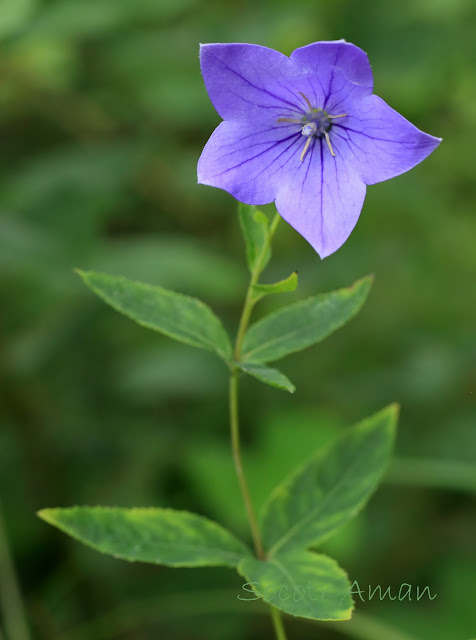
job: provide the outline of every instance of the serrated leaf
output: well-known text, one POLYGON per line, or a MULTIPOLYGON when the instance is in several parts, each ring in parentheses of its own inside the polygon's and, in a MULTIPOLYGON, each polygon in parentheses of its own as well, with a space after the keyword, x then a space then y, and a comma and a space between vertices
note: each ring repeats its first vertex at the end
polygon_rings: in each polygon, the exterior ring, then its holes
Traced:
POLYGON ((355 282, 351 287, 320 295, 293 304, 268 315, 251 326, 245 336, 243 346, 243 359, 247 361, 260 362, 267 362, 276 360, 289 354, 306 348, 324 339, 356 315, 362 306, 368 294, 373 280, 372 276, 368 276, 355 282))
POLYGON ((236 567, 239 561, 250 554, 249 549, 225 529, 216 523, 202 516, 184 511, 176 511, 172 509, 146 508, 73 507, 61 509, 43 509, 38 513, 39 517, 81 542, 101 552, 121 559, 177 567, 220 566, 236 567))
POLYGON ((392 451, 398 414, 398 405, 391 405, 352 428, 328 447, 318 452, 311 461, 299 469, 275 489, 263 511, 261 520, 264 545, 270 556, 297 548, 314 547, 329 537, 353 517, 365 504, 377 486, 387 466, 392 451))
POLYGON ((224 359, 230 358, 232 350, 228 336, 219 319, 210 308, 198 299, 173 292, 164 288, 132 281, 125 278, 91 271, 87 272, 78 270, 79 275, 87 286, 112 307, 135 321, 142 326, 155 330, 170 337, 193 346, 215 352, 224 359))
POLYGON ((241 561, 237 570, 248 582, 244 587, 242 599, 252 599, 246 595, 251 589, 266 602, 291 615, 316 620, 347 620, 351 617, 353 606, 351 592, 352 588, 346 573, 340 568, 336 562, 327 556, 304 550, 300 550, 276 556, 265 561, 250 557, 241 561))
POLYGON ((287 377, 278 370, 265 365, 245 362, 234 362, 235 365, 245 372, 252 376, 269 385, 292 393, 295 391, 295 387, 287 377))
MULTIPOLYGON (((269 226, 269 222, 265 214, 258 210, 253 206, 241 203, 239 205, 239 216, 240 224, 245 241, 247 262, 250 272, 254 271, 257 259, 261 252, 267 240, 269 226)), ((271 251, 269 247, 262 263, 262 269, 268 263, 271 256, 271 251)))
POLYGON ((297 272, 293 272, 289 277, 273 284, 257 284, 253 286, 253 292, 256 300, 266 295, 290 292, 294 291, 297 288, 298 282, 297 272))

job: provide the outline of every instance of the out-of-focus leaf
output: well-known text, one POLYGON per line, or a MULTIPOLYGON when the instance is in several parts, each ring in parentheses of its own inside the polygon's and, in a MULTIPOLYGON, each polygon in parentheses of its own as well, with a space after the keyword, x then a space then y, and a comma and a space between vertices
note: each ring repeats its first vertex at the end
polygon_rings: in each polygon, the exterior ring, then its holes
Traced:
POLYGON ((12 274, 40 268, 44 265, 48 266, 48 259, 61 253, 60 247, 55 243, 53 238, 38 224, 32 224, 19 217, 15 217, 0 211, 0 268, 3 273, 12 274))
POLYGON ((423 486, 467 492, 471 494, 476 494, 476 466, 463 460, 459 461, 453 460, 417 458, 397 458, 393 460, 385 480, 391 483, 416 486, 423 486))
MULTIPOLYGON (((33 220, 0 211, 0 271, 10 276, 24 275, 35 280, 35 286, 59 290, 62 300, 65 294, 78 293, 71 288, 71 270, 79 261, 86 262, 96 271, 127 274, 131 279, 142 281, 147 280, 152 284, 221 302, 230 300, 235 301, 246 286, 245 275, 238 262, 202 244, 185 237, 161 235, 157 237, 141 235, 132 236, 125 240, 105 238, 85 246, 86 240, 78 238, 78 229, 72 220, 69 227, 47 226, 45 221, 38 219, 33 220)), ((45 207, 49 199, 46 195, 45 207)))
POLYGON ((69 147, 57 148, 31 158, 19 167, 3 184, 2 206, 13 211, 24 211, 30 216, 41 213, 43 224, 51 219, 54 208, 55 220, 65 218, 65 210, 77 210, 70 201, 73 197, 84 208, 84 199, 89 198, 96 209, 105 202, 115 202, 124 189, 143 164, 148 152, 147 148, 133 143, 114 142, 94 144, 84 147, 69 147))
MULTIPOLYGON (((78 59, 74 45, 66 40, 62 39, 52 39, 41 37, 27 38, 23 37, 15 40, 2 55, 2 63, 8 70, 7 79, 11 84, 13 90, 18 90, 17 83, 29 86, 36 91, 40 90, 59 91, 70 90, 76 76, 78 59), (21 79, 16 76, 21 75, 21 79)), ((66 113, 65 109, 59 116, 60 122, 65 122, 68 117, 71 123, 78 113, 66 113)), ((76 99, 75 108, 79 108, 76 99)), ((35 108, 40 106, 34 103, 35 108)))
POLYGON ((242 370, 252 376, 269 385, 292 393, 295 391, 295 387, 287 377, 278 370, 262 364, 249 363, 245 362, 235 362, 235 364, 242 370))
POLYGON ((157 331, 182 342, 217 353, 221 358, 230 359, 232 350, 228 336, 219 319, 210 308, 198 299, 187 296, 159 287, 132 281, 125 278, 91 271, 87 272, 78 270, 79 275, 87 286, 112 307, 135 321, 140 325, 157 331))
POLYGON ((325 627, 327 626, 334 631, 336 630, 344 636, 351 639, 356 640, 419 640, 420 636, 410 635, 405 631, 400 630, 400 629, 367 614, 362 613, 359 611, 353 614, 351 621, 335 627, 334 623, 320 623, 325 627))
POLYGON ((37 4, 37 0, 2 0, 0 7, 0 37, 10 35, 25 24, 32 14, 37 4))
POLYGON ((246 585, 241 599, 253 599, 245 593, 252 590, 266 602, 291 615, 316 620, 347 620, 351 617, 353 606, 350 583, 346 573, 329 557, 304 550, 298 550, 287 553, 279 554, 263 562, 250 556, 239 563, 238 571, 249 581, 246 585))
POLYGON ((377 486, 388 464, 394 441, 399 407, 392 405, 353 427, 328 448, 319 451, 311 461, 299 469, 273 492, 262 514, 263 540, 270 556, 296 548, 315 546, 330 536, 354 516, 365 504, 377 486))
POLYGON ((226 382, 224 378, 222 365, 219 360, 207 357, 201 352, 176 343, 160 343, 147 341, 147 344, 139 348, 134 344, 130 350, 122 350, 114 361, 112 383, 125 400, 142 405, 150 403, 155 406, 160 398, 166 397, 180 399, 184 397, 216 395, 218 389, 225 388, 226 382))
POLYGON ((147 508, 72 507, 61 509, 43 509, 37 514, 44 520, 79 541, 101 552, 122 559, 178 567, 221 566, 235 567, 243 558, 249 555, 249 549, 225 529, 216 523, 202 516, 184 511, 176 511, 171 509, 147 508))
POLYGON ((125 273, 132 279, 143 280, 175 290, 184 290, 190 294, 218 300, 236 300, 245 287, 245 279, 242 268, 239 263, 226 255, 207 247, 206 243, 200 243, 185 237, 162 234, 158 237, 142 236, 134 236, 126 239, 106 239, 90 257, 89 263, 94 270, 113 273, 125 273))
POLYGON ((196 0, 140 0, 131 1, 127 0, 82 0, 80 11, 76 0, 63 0, 60 2, 52 3, 47 7, 33 24, 32 31, 44 35, 66 38, 78 38, 88 36, 98 36, 125 26, 129 26, 132 22, 168 19, 192 6, 196 0))
POLYGON ((242 350, 244 360, 258 362, 266 362, 276 360, 296 351, 304 349, 322 340, 349 321, 361 308, 369 292, 373 279, 370 275, 358 281, 351 287, 307 299, 293 304, 268 315, 250 327, 245 336, 242 350))

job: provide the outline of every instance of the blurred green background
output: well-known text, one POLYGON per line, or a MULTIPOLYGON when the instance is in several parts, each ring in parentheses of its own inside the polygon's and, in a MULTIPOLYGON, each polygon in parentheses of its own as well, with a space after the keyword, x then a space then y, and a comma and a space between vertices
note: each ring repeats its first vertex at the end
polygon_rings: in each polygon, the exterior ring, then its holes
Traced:
MULTIPOLYGON (((270 622, 257 605, 238 601, 242 580, 227 569, 178 570, 123 563, 88 550, 35 518, 38 508, 78 504, 163 505, 199 511, 248 536, 228 448, 226 370, 213 356, 172 342, 121 317, 87 291, 72 270, 76 267, 104 270, 172 288, 206 299, 234 332, 248 277, 234 201, 229 194, 196 184, 196 161, 218 119, 202 85, 198 62, 198 42, 253 41, 288 53, 312 41, 344 38, 367 50, 373 67, 376 92, 422 129, 445 139, 438 150, 411 173, 370 188, 359 223, 345 246, 322 263, 307 243, 284 222, 275 239, 274 258, 265 275, 271 281, 298 269, 301 286, 277 304, 349 284, 371 271, 377 278, 368 303, 353 322, 322 344, 279 363, 298 388, 293 397, 246 378, 242 385, 245 462, 257 506, 273 485, 309 453, 340 430, 395 400, 403 404, 395 464, 367 509, 326 548, 361 586, 429 585, 435 600, 360 603, 355 621, 327 626, 288 621, 290 639, 466 640, 475 635, 476 557, 476 368, 476 238, 474 144, 476 133, 476 6, 473 0, 323 1, 75 0, 0 0, 0 380, 0 502, 34 640, 232 640, 272 638, 270 622)), ((276 299, 259 303, 258 316, 276 304, 276 299)))

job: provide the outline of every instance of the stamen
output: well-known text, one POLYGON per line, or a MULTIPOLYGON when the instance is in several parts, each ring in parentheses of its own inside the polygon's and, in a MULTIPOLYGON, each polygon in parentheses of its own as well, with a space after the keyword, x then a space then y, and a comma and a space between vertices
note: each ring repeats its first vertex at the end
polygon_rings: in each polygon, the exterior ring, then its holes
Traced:
POLYGON ((329 115, 328 113, 327 117, 330 119, 332 119, 346 117, 348 114, 333 115, 329 115))
POLYGON ((328 132, 324 132, 324 135, 330 151, 331 155, 335 157, 336 155, 333 150, 328 132))
POLYGON ((302 120, 290 118, 280 118, 276 121, 279 122, 287 122, 291 123, 302 124, 302 120))
POLYGON ((304 93, 300 92, 298 92, 304 99, 306 102, 308 106, 310 111, 314 110, 311 103, 304 93))
POLYGON ((311 136, 309 136, 306 141, 305 146, 302 152, 300 157, 300 161, 303 162, 305 155, 310 145, 311 141, 314 138, 311 136))

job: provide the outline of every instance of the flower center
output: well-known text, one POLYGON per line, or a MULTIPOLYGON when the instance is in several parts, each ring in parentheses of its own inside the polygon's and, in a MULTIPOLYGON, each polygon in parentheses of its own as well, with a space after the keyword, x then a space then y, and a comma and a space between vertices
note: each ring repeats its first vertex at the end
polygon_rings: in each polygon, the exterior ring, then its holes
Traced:
POLYGON ((308 106, 309 110, 302 119, 290 118, 279 118, 276 122, 284 122, 297 124, 301 126, 301 134, 307 138, 305 145, 300 157, 301 162, 303 161, 307 151, 314 137, 319 138, 325 137, 331 155, 335 157, 329 134, 332 124, 332 120, 338 118, 346 117, 348 114, 331 115, 320 108, 314 108, 308 98, 301 92, 299 92, 304 99, 308 106))
POLYGON ((302 135, 306 137, 316 136, 317 137, 323 137, 329 130, 331 126, 331 120, 327 113, 321 109, 312 109, 306 116, 301 131, 302 135))

